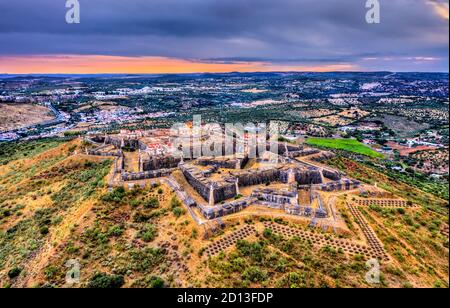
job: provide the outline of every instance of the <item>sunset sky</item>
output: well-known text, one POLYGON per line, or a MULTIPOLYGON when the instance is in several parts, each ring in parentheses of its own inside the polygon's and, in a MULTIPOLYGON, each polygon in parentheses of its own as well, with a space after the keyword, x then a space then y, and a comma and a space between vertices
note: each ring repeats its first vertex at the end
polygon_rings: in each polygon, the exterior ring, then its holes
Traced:
POLYGON ((365 20, 365 0, 127 0, 81 0, 81 23, 69 25, 65 21, 65 0, 18 0, 0 2, 0 73, 20 74, 33 73, 81 73, 164 73, 290 71, 370 71, 379 70, 402 71, 448 71, 449 25, 448 0, 381 0, 381 23, 369 25, 365 20))

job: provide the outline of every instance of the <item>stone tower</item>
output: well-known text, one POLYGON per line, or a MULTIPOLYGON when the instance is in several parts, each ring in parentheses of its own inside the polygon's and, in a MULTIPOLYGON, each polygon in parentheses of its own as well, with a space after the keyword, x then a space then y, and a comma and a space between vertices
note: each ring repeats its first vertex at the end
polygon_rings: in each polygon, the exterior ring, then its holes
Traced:
POLYGON ((212 182, 210 185, 209 205, 212 206, 216 205, 215 204, 214 195, 214 185, 212 182))
POLYGON ((288 180, 287 178, 288 184, 292 184, 296 181, 295 177, 295 173, 293 169, 289 169, 288 174, 288 180))

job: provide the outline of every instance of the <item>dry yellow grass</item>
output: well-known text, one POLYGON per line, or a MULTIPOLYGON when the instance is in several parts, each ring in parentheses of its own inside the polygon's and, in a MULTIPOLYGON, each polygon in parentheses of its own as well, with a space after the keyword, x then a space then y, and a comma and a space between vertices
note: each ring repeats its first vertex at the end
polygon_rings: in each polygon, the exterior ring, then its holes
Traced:
POLYGON ((0 131, 9 130, 28 126, 38 124, 42 122, 47 121, 54 119, 53 113, 46 107, 32 104, 0 103, 0 131))

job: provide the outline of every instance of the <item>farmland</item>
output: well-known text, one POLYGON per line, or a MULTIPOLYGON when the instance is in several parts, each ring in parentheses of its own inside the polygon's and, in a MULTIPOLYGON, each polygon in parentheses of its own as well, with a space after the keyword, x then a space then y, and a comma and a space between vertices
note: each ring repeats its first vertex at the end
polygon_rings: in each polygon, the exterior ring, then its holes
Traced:
POLYGON ((375 151, 363 144, 353 139, 336 139, 314 138, 309 138, 306 143, 309 145, 326 148, 346 151, 354 153, 359 154, 374 158, 381 158, 384 156, 379 153, 375 151))

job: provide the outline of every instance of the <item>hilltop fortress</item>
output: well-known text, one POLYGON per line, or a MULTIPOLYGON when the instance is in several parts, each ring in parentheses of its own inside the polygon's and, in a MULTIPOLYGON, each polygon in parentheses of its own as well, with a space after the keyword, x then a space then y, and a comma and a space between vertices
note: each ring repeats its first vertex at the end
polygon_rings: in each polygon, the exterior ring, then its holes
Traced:
POLYGON ((188 149, 173 144, 163 133, 157 131, 137 134, 124 132, 116 135, 95 135, 84 139, 90 145, 86 150, 87 155, 114 156, 114 175, 109 185, 121 185, 128 183, 156 179, 167 179, 167 183, 177 192, 180 198, 189 208, 196 208, 203 218, 209 220, 239 212, 252 205, 264 206, 269 209, 282 210, 289 215, 322 218, 330 217, 330 209, 322 202, 319 191, 328 192, 356 189, 361 184, 357 181, 349 179, 336 170, 320 165, 321 161, 331 158, 334 154, 311 148, 265 140, 263 146, 257 144, 251 156, 251 150, 247 144, 233 140, 233 155, 207 156, 203 147, 189 143, 188 149), (184 158, 186 151, 201 153, 199 158, 184 158), (186 193, 186 182, 195 193, 186 193), (308 197, 302 203, 300 196, 306 193, 308 197), (174 177, 178 172, 182 178, 177 181, 174 177), (315 202, 316 206, 311 206, 315 202))

